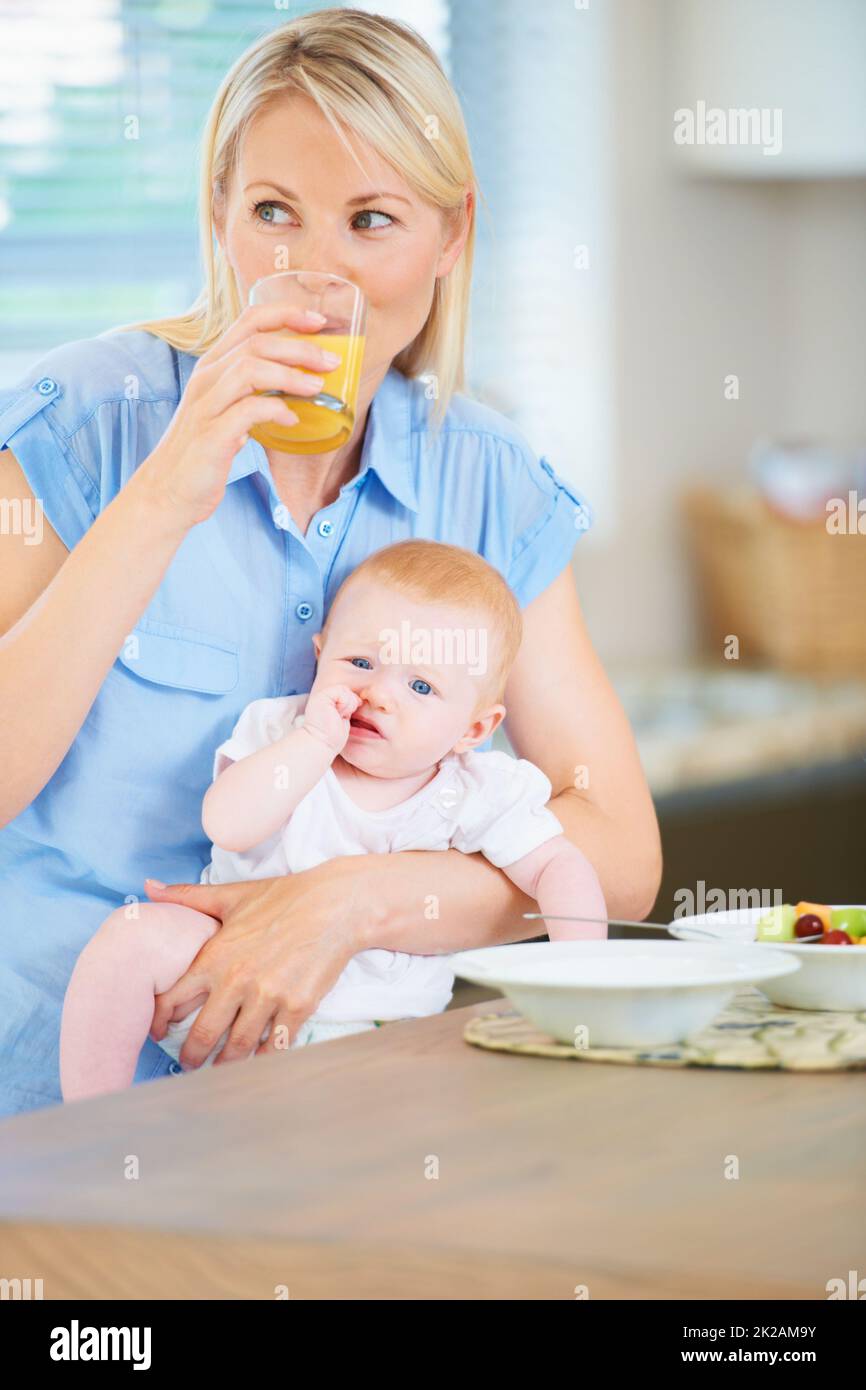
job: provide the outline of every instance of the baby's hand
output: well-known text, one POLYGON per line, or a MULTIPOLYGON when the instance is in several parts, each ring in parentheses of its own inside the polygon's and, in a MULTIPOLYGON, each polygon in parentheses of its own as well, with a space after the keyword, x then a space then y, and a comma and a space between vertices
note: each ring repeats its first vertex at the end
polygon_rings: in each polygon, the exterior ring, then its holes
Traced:
POLYGON ((349 737, 351 716, 362 702, 360 697, 345 686, 340 685, 315 689, 309 696, 305 707, 303 728, 326 745, 336 755, 341 752, 349 737))

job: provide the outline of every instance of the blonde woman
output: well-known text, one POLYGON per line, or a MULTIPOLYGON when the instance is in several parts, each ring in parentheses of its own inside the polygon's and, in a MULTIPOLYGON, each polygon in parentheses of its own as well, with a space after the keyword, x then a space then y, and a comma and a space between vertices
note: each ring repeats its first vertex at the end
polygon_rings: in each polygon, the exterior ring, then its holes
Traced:
POLYGON ((338 8, 307 15, 269 32, 240 57, 222 83, 207 121, 201 176, 201 235, 207 282, 189 313, 71 343, 50 352, 0 402, 0 496, 43 520, 42 538, 4 534, 0 607, 0 760, 0 1114, 59 1102, 58 1039, 62 999, 75 959, 110 909, 149 898, 196 907, 222 923, 181 980, 160 998, 135 1077, 138 1082, 179 1069, 157 1043, 169 1023, 205 1001, 184 1048, 183 1063, 198 1067, 228 1028, 219 1063, 251 1056, 270 1022, 296 1032, 354 954, 371 946, 431 954, 521 939, 530 903, 502 872, 476 854, 413 852, 350 856, 290 877, 216 886, 197 883, 210 848, 199 818, 215 751, 251 699, 308 691, 314 671, 313 639, 343 578, 368 554, 400 538, 428 537, 474 549, 505 575, 524 611, 525 637, 507 689, 507 728, 514 750, 543 769, 556 791, 550 807, 597 869, 611 913, 638 918, 651 908, 661 872, 657 825, 629 726, 585 631, 569 562, 587 510, 507 418, 461 394, 477 189, 459 103, 432 51, 411 29, 379 17, 338 8), (291 420, 288 406, 264 390, 313 395, 320 383, 297 369, 326 368, 316 344, 280 336, 276 328, 317 329, 281 306, 245 307, 250 285, 276 269, 287 249, 290 268, 330 270, 360 285, 370 306, 356 431, 342 449, 314 456, 268 451, 248 434, 257 422, 291 420), (437 383, 438 399, 430 402, 421 374, 437 383))

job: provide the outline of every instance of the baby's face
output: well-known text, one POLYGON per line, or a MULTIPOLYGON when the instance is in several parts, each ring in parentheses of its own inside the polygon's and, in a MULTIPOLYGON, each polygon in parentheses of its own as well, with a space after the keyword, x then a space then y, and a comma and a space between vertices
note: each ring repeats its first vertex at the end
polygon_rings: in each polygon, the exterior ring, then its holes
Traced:
POLYGON ((313 689, 336 685, 348 686, 361 699, 342 758, 370 775, 394 778, 410 776, 432 767, 450 751, 462 752, 486 740, 504 716, 504 705, 483 699, 489 678, 493 636, 484 613, 418 602, 370 578, 357 581, 333 609, 324 646, 318 634, 314 639, 318 663, 313 689))

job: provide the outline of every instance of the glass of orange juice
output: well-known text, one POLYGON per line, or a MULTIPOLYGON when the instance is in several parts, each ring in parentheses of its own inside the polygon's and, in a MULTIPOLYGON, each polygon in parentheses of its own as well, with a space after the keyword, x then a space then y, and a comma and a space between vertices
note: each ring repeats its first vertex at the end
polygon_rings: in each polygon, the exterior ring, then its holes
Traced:
POLYGON ((289 453, 316 453, 334 450, 346 442, 354 429, 366 327, 366 299, 360 289, 348 280, 331 273, 306 271, 286 271, 263 277, 253 284, 249 293, 250 305, 280 301, 304 310, 314 310, 326 316, 326 323, 315 333, 299 333, 288 330, 276 330, 288 337, 311 341, 340 356, 340 364, 331 370, 307 373, 324 377, 322 388, 315 396, 298 397, 274 390, 260 393, 280 396, 298 417, 298 424, 288 425, 268 421, 254 426, 249 433, 266 447, 289 453))

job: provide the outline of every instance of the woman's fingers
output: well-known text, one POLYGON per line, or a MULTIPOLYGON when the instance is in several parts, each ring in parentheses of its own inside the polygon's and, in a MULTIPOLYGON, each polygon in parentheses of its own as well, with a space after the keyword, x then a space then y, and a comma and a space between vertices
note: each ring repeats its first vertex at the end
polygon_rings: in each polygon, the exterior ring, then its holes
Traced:
POLYGON ((193 883, 180 883, 168 885, 151 878, 145 878, 144 885, 149 898, 156 902, 173 902, 193 908, 221 921, 225 913, 240 895, 235 890, 244 885, 232 883, 213 885, 193 883))
POLYGON ((262 1037, 271 1023, 275 1013, 276 1006, 273 1001, 268 1002, 259 998, 254 1002, 250 1001, 242 1004, 231 1029, 230 1035, 215 1061, 215 1065, 246 1059, 263 1049, 271 1050, 270 1041, 262 1044, 262 1037))
POLYGON ((203 368, 197 367, 203 406, 211 416, 217 415, 235 401, 255 390, 278 390, 290 394, 312 396, 324 385, 324 375, 336 367, 341 359, 314 342, 284 336, 278 332, 258 332, 237 344, 231 351, 203 368))
POLYGON ((236 433, 247 433, 252 426, 268 422, 289 425, 297 424, 299 417, 284 400, 277 396, 261 395, 252 395, 235 403, 218 418, 217 428, 227 438, 236 433))
POLYGON ((210 986, 207 977, 196 971, 188 971, 168 990, 155 996, 154 1012, 149 1032, 150 1037, 157 1042, 162 1041, 171 1022, 184 1018, 208 995, 210 986))
POLYGON ((326 321, 325 315, 308 316, 307 312, 279 301, 246 307, 232 325, 212 347, 198 359, 191 381, 202 367, 206 367, 219 360, 239 344, 261 332, 271 332, 281 329, 312 333, 319 332, 326 321))
POLYGON ((289 427, 298 424, 298 415, 281 397, 256 394, 269 391, 300 398, 314 396, 323 386, 325 373, 338 365, 325 356, 320 346, 304 338, 320 330, 325 321, 321 314, 311 318, 305 311, 281 303, 248 307, 213 347, 199 358, 165 434, 142 467, 142 476, 147 479, 157 500, 190 527, 209 517, 222 499, 232 459, 248 440, 251 427, 268 422, 289 427))
POLYGON ((306 1019, 299 1016, 300 1012, 293 1014, 285 1004, 280 1006, 271 1021, 270 1033, 267 1039, 260 1042, 256 1050, 256 1055, 271 1055, 275 1052, 288 1051, 291 1047, 299 1029, 306 1019))
POLYGON ((231 406, 258 391, 277 391, 287 395, 309 397, 314 395, 324 386, 324 376, 310 373, 298 367, 256 356, 243 356, 224 369, 204 398, 203 404, 212 417, 219 417, 231 406))
MULTIPOLYGON (((242 999, 224 985, 219 991, 213 991, 192 1025, 179 1055, 179 1059, 184 1069, 197 1069, 213 1051, 226 1031, 233 1029, 242 1006, 242 999)), ((246 1053, 237 1052, 236 1056, 248 1056, 253 1049, 253 1043, 246 1053)), ((224 1056, 228 1042, 215 1060, 215 1062, 224 1056)))
MULTIPOLYGON (((229 352, 218 359, 225 369, 233 358, 238 359, 245 357, 253 359, 259 358, 306 368, 313 372, 325 372, 333 370, 340 364, 341 356, 308 336, 290 336, 285 330, 258 331, 240 342, 229 352)), ((203 368, 203 373, 213 375, 212 366, 203 368)))
POLYGON ((286 877, 215 885, 191 884, 161 885, 147 880, 148 896, 158 901, 183 903, 222 921, 222 926, 200 950, 196 972, 183 977, 157 1001, 151 1033, 159 1042, 179 1005, 197 1005, 203 992, 208 996, 192 1026, 181 1053, 182 1066, 196 1068, 220 1046, 214 1062, 233 1061, 266 1051, 282 1051, 292 1044, 303 1022, 311 1017, 357 948, 354 933, 344 932, 345 910, 333 886, 334 864, 286 877))
POLYGON ((301 1026, 315 1010, 316 1005, 312 998, 301 994, 296 997, 288 996, 281 1001, 252 985, 249 995, 240 1006, 231 1029, 230 1035, 214 1064, 246 1059, 250 1056, 289 1050, 301 1026))

